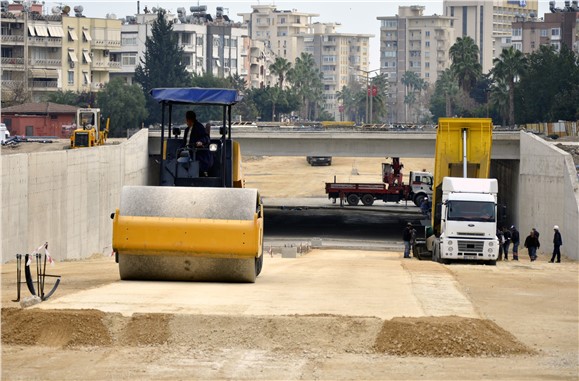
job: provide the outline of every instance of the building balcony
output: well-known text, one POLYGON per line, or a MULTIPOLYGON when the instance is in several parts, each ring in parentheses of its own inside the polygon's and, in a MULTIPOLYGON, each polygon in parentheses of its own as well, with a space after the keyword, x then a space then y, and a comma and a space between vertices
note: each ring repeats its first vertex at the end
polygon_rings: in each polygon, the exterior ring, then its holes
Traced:
POLYGON ((49 67, 56 67, 60 68, 62 65, 62 60, 60 59, 34 59, 30 60, 30 65, 34 66, 49 67))
POLYGON ((248 74, 248 70, 244 68, 240 69, 240 74, 242 75, 246 75, 248 74))
POLYGON ((3 90, 7 90, 21 87, 24 81, 20 80, 1 80, 2 91, 3 90))
POLYGON ((58 83, 58 81, 56 80, 42 81, 38 80, 34 80, 32 81, 31 82, 31 87, 35 90, 53 90, 57 89, 58 83))
POLYGON ((121 41, 111 40, 99 40, 93 39, 91 43, 91 48, 94 49, 100 49, 104 50, 117 49, 121 47, 121 41))
POLYGON ((62 47, 62 38, 45 37, 41 37, 35 36, 37 37, 28 37, 28 41, 29 45, 34 46, 62 47))
POLYGON ((5 69, 19 69, 24 70, 24 58, 20 57, 2 57, 0 63, 1 61, 1 66, 5 69))
POLYGON ((240 52, 240 55, 243 56, 247 56, 248 54, 248 50, 246 48, 242 48, 240 52))
POLYGON ((122 67, 121 62, 109 61, 108 64, 109 68, 115 70, 120 70, 122 67))
POLYGON ((101 82, 93 82, 92 84, 91 82, 90 88, 92 92, 97 92, 101 91, 104 87, 105 84, 101 82))
POLYGON ((0 42, 1 40, 2 45, 22 45, 24 42, 24 36, 20 35, 4 35, 4 33, 1 37, 0 42))

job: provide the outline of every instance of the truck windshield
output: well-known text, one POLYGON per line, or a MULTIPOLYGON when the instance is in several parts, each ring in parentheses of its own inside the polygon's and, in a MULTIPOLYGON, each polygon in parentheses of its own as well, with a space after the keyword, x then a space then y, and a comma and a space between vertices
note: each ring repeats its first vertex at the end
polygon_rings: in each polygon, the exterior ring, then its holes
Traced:
POLYGON ((495 210, 494 203, 488 202, 458 201, 447 201, 447 219, 454 221, 468 221, 491 222, 495 222, 495 210))

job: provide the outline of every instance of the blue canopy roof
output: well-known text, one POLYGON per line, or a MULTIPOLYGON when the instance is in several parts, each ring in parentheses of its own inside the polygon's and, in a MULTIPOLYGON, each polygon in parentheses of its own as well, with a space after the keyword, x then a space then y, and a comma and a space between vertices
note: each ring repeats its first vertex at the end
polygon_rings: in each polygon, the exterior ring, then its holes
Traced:
POLYGON ((240 101, 242 98, 237 90, 231 89, 209 88, 157 88, 151 90, 150 93, 155 100, 159 102, 214 105, 232 105, 240 101))

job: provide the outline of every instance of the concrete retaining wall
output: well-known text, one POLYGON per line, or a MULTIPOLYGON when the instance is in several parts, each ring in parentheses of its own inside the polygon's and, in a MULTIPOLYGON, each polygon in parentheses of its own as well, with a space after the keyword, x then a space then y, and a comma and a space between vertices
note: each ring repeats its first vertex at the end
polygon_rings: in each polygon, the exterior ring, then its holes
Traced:
MULTIPOLYGON (((576 260, 579 259, 579 186, 572 157, 567 153, 557 148, 553 145, 532 134, 521 132, 520 143, 520 163, 519 186, 518 215, 517 223, 523 243, 531 228, 535 227, 540 232, 541 252, 550 255, 553 248, 553 226, 558 225, 563 238, 562 254, 576 260)), ((521 254, 527 254, 525 249, 521 254)))
POLYGON ((1 166, 1 251, 0 256, 2 263, 14 259, 16 253, 29 253, 45 242, 49 242, 49 253, 57 260, 85 258, 95 253, 111 253, 112 221, 109 216, 118 206, 122 185, 143 185, 147 183, 148 149, 148 130, 142 130, 122 144, 91 148, 46 152, 31 154, 2 155, 1 166))

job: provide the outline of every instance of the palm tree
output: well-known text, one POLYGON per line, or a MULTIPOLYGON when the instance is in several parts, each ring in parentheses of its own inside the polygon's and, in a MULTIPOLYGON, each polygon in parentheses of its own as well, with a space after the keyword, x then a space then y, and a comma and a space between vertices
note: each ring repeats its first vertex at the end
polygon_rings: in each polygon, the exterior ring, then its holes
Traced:
MULTIPOLYGON (((404 102, 407 105, 414 105, 416 110, 418 110, 421 104, 417 104, 417 94, 420 98, 420 93, 428 87, 428 83, 423 79, 415 72, 410 71, 406 71, 401 78, 401 83, 405 85, 406 91, 404 102)), ((407 122, 407 116, 405 116, 407 122)))
POLYGON ((455 97, 459 90, 453 71, 450 69, 445 69, 439 77, 437 81, 437 85, 439 85, 445 99, 445 115, 448 117, 452 116, 452 101, 454 97, 455 97))
MULTIPOLYGON (((315 62, 313 56, 308 53, 302 52, 300 56, 296 58, 294 66, 287 73, 288 80, 293 84, 293 90, 301 100, 303 109, 302 116, 306 118, 310 118, 310 106, 314 106, 321 100, 323 87, 322 80, 322 75, 315 66, 315 62)), ((314 110, 317 114, 317 108, 313 107, 314 110)))
POLYGON ((452 61, 451 68, 458 80, 459 85, 465 93, 468 93, 480 77, 482 74, 482 66, 479 60, 479 48, 471 37, 467 36, 463 38, 459 37, 449 50, 449 54, 452 61))
POLYGON ((283 89, 284 80, 287 73, 291 68, 291 63, 284 58, 280 57, 277 57, 274 62, 269 68, 272 73, 278 76, 279 87, 283 89))
POLYGON ((527 59, 522 52, 511 46, 502 50, 501 55, 493 60, 494 67, 491 72, 495 80, 502 79, 507 86, 509 98, 509 115, 508 122, 510 126, 514 126, 515 122, 514 103, 514 99, 515 83, 519 76, 523 74, 526 69, 527 63, 527 59))
POLYGON ((490 101, 494 109, 496 109, 501 117, 503 127, 505 124, 505 122, 508 116, 509 106, 509 91, 508 86, 504 80, 498 77, 493 83, 490 88, 491 93, 490 97, 490 101))

